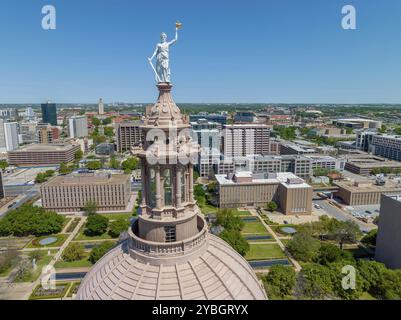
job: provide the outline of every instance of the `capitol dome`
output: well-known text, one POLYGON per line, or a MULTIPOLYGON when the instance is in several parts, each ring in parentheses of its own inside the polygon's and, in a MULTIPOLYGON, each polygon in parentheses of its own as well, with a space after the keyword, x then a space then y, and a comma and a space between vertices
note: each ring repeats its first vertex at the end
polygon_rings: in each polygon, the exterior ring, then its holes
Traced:
MULTIPOLYGON (((113 249, 97 263, 84 279, 80 287, 76 298, 80 300, 160 300, 164 299, 173 300, 191 300, 195 299, 206 300, 256 300, 267 299, 262 285, 245 259, 236 252, 224 241, 208 232, 206 227, 194 238, 179 244, 169 244, 151 248, 152 244, 139 239, 131 232, 129 238, 113 249), (152 254, 144 253, 153 250, 152 254), (142 246, 142 250, 137 249, 142 246)), ((204 220, 199 217, 198 221, 204 220)))
POLYGON ((124 300, 157 299, 246 300, 267 299, 263 286, 246 260, 225 242, 211 234, 194 197, 194 162, 197 158, 199 146, 192 138, 188 130, 189 126, 171 97, 171 83, 158 83, 159 99, 141 127, 144 137, 141 150, 136 153, 141 162, 141 174, 142 186, 139 217, 129 229, 127 237, 95 264, 93 268, 83 280, 78 290, 76 298, 80 300, 124 300))

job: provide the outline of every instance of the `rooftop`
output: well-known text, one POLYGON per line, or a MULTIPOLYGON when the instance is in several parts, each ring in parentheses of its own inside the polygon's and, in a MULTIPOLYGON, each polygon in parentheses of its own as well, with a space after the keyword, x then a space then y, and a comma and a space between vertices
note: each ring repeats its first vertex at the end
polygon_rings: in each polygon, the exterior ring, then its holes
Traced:
POLYGON ((91 184, 89 185, 98 184, 114 184, 123 183, 130 179, 130 175, 120 174, 98 173, 75 173, 65 176, 58 176, 52 179, 45 183, 46 186, 74 185, 86 185, 91 184))
POLYGON ((248 171, 244 171, 242 172, 238 172, 233 175, 231 179, 229 175, 216 175, 215 177, 220 185, 228 185, 251 184, 281 184, 288 188, 306 188, 310 187, 306 182, 294 174, 290 172, 285 172, 269 174, 259 173, 261 174, 254 174, 248 171), (251 181, 243 182, 237 182, 233 180, 234 177, 241 178, 245 178, 252 179, 251 181))
POLYGON ((63 151, 67 151, 77 146, 77 145, 72 144, 68 143, 64 143, 62 144, 33 144, 22 147, 20 149, 12 151, 10 151, 14 153, 25 152, 46 152, 63 151))

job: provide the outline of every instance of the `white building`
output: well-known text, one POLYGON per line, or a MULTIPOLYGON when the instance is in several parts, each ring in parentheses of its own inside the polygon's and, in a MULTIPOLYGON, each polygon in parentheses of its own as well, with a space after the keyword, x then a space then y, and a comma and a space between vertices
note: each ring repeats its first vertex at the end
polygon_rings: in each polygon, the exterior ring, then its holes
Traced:
POLYGON ((232 125, 226 125, 223 131, 223 148, 225 157, 238 157, 259 154, 264 155, 269 153, 270 128, 266 125, 260 124, 236 124, 232 125))
POLYGON ((99 115, 104 115, 104 104, 102 98, 100 98, 99 101, 98 107, 98 111, 99 115))
POLYGON ((7 122, 5 123, 4 124, 4 131, 5 143, 6 151, 12 151, 18 149, 19 145, 19 141, 18 124, 17 122, 7 122))
POLYGON ((69 136, 72 138, 82 138, 88 136, 88 121, 86 116, 74 116, 69 119, 69 136))

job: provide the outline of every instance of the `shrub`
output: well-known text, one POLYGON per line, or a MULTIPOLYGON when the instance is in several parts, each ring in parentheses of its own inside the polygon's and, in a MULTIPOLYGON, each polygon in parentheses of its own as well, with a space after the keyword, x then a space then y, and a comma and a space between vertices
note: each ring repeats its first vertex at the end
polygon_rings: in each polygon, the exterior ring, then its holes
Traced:
POLYGON ((265 277, 265 285, 266 285, 269 297, 284 297, 288 295, 291 295, 293 290, 296 283, 296 273, 293 268, 279 265, 275 265, 277 266, 273 266, 269 269, 269 273, 265 277))
POLYGON ((85 253, 83 245, 76 243, 73 242, 64 250, 62 256, 63 260, 69 262, 81 260, 84 256, 85 253))
POLYGON ((247 241, 238 230, 232 229, 225 229, 220 235, 220 237, 233 247, 240 255, 245 256, 248 251, 249 251, 250 247, 248 242, 247 241))
POLYGON ((94 248, 92 250, 90 254, 89 261, 93 263, 94 264, 108 252, 115 244, 115 243, 110 241, 106 241, 94 248))
POLYGON ((308 262, 315 258, 318 254, 320 246, 320 242, 308 234, 303 232, 295 234, 293 238, 288 243, 287 247, 289 251, 295 258, 299 260, 308 262))
POLYGON ((119 237, 122 232, 127 231, 128 227, 129 229, 130 223, 125 219, 119 219, 110 223, 109 230, 109 234, 112 238, 116 238, 119 237))

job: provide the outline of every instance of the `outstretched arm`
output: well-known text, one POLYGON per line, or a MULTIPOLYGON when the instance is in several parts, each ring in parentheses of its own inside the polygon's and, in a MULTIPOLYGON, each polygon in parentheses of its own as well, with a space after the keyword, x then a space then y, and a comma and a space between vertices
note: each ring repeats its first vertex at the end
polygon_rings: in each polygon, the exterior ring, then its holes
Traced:
POLYGON ((171 45, 177 42, 178 38, 178 28, 176 28, 176 30, 175 39, 168 43, 170 45, 171 45))

